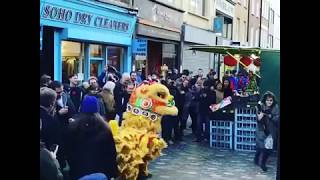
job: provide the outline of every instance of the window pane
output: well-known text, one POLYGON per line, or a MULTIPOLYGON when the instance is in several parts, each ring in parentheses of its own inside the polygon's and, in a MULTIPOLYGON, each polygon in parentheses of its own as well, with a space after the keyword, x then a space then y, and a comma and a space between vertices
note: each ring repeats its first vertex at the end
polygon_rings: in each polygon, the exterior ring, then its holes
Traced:
POLYGON ((175 64, 177 55, 176 48, 177 47, 173 44, 163 44, 162 47, 163 48, 162 53, 162 57, 163 63, 161 64, 165 64, 167 65, 169 69, 171 69, 175 68, 176 62, 175 64))
POLYGON ((102 58, 102 46, 100 45, 90 45, 90 57, 98 58, 102 58))
POLYGON ((77 42, 66 41, 62 41, 61 43, 62 63, 62 79, 63 83, 67 83, 68 82, 68 78, 69 76, 74 74, 83 73, 84 71, 84 61, 81 43, 77 42))
POLYGON ((203 0, 190 0, 189 8, 190 12, 200 15, 202 15, 203 17, 204 13, 203 5, 203 0))
POLYGON ((107 49, 107 64, 112 66, 116 68, 119 72, 120 70, 120 64, 123 54, 124 51, 123 48, 119 47, 112 46, 108 46, 107 49))

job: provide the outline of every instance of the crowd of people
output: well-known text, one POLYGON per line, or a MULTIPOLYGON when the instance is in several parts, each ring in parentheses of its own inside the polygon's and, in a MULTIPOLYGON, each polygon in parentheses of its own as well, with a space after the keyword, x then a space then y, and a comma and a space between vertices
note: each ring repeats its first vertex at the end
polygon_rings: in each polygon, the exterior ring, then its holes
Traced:
MULTIPOLYGON (((191 127, 195 142, 200 142, 204 140, 209 140, 209 114, 213 112, 208 106, 221 102, 224 98, 240 93, 248 92, 246 88, 256 92, 258 82, 253 73, 246 74, 246 72, 237 73, 236 71, 227 72, 220 82, 213 69, 205 76, 202 69, 198 69, 197 75, 193 76, 187 69, 180 73, 175 69, 169 71, 165 77, 154 73, 145 77, 139 71, 120 74, 116 69, 106 66, 99 77, 91 77, 80 85, 76 74, 69 76, 69 83, 65 84, 58 81, 52 81, 50 76, 44 74, 40 80, 40 156, 43 169, 42 179, 77 179, 91 176, 105 178, 117 177, 116 152, 111 132, 106 122, 115 119, 121 124, 131 93, 141 83, 150 83, 157 82, 166 85, 174 98, 175 104, 179 111, 178 116, 163 116, 162 121, 162 138, 170 145, 183 141, 188 118, 191 117, 192 123, 191 127), (66 169, 70 167, 70 174, 66 169)), ((269 153, 259 148, 255 160, 256 164, 259 155, 263 153, 263 169, 265 169, 265 162, 269 153)), ((263 115, 259 114, 257 119, 263 119, 263 115)), ((263 112, 269 107, 267 103, 263 112)), ((274 109, 272 113, 278 113, 274 109)), ((270 100, 267 95, 266 101, 270 100)), ((262 129, 267 126, 261 125, 262 129)))

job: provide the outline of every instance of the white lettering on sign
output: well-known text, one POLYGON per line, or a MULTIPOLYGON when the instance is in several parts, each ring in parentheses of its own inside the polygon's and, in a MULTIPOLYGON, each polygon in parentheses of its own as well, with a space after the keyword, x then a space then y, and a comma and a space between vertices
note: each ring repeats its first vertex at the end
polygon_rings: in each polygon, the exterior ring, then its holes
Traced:
POLYGON ((64 8, 46 4, 42 12, 41 17, 42 19, 46 19, 65 23, 74 24, 84 25, 86 26, 104 29, 111 30, 113 30, 121 32, 128 32, 129 28, 129 23, 114 19, 110 17, 99 16, 97 15, 84 12, 81 12, 76 10, 64 8))
POLYGON ((233 5, 229 2, 225 0, 216 0, 216 9, 217 9, 222 12, 232 17, 234 17, 234 5, 233 5))

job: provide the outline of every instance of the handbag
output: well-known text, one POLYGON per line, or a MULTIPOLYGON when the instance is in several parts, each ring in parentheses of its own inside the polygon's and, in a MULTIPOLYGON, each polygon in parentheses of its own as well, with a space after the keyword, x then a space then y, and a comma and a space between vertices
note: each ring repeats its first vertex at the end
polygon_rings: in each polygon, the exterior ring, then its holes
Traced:
POLYGON ((273 139, 271 135, 267 135, 269 136, 265 139, 265 148, 268 149, 272 149, 273 147, 273 139))

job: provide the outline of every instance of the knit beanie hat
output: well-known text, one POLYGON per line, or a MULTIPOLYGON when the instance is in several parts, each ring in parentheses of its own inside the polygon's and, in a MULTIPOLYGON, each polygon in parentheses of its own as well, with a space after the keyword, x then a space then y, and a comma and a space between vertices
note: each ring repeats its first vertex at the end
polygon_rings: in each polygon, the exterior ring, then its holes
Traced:
POLYGON ((80 112, 85 113, 97 113, 99 108, 98 101, 96 97, 94 96, 85 96, 84 100, 83 100, 81 105, 80 112))

